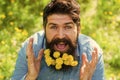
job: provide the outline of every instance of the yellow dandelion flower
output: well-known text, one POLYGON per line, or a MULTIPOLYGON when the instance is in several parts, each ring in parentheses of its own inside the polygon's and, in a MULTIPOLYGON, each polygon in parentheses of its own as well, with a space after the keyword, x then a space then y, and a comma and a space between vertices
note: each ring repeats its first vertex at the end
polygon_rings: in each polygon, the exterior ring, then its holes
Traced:
POLYGON ((22 32, 22 30, 17 27, 14 28, 16 32, 22 32))
POLYGON ((43 12, 40 12, 40 16, 43 16, 43 12))
POLYGON ((112 23, 114 26, 117 22, 116 21, 112 21, 112 23))
POLYGON ((45 53, 45 58, 48 57, 50 57, 50 53, 45 53))
POLYGON ((4 19, 7 17, 5 16, 7 15, 3 14, 1 15, 0 16, 3 20, 4 19))
POLYGON ((52 63, 52 59, 53 58, 49 57, 45 59, 45 61, 49 67, 52 63))
POLYGON ((54 58, 58 58, 60 56, 60 52, 57 51, 53 53, 54 58))
POLYGON ((68 53, 64 53, 62 57, 60 57, 60 52, 57 52, 57 51, 53 53, 53 57, 57 59, 53 59, 50 55, 50 49, 46 49, 44 52, 45 56, 44 54, 46 64, 48 65, 46 66, 51 66, 52 65, 58 70, 62 68, 62 64, 66 65, 75 66, 78 64, 78 61, 74 61, 74 57, 71 55, 66 54, 68 53))
POLYGON ((50 49, 46 49, 44 52, 45 55, 50 55, 50 49))
POLYGON ((25 30, 23 30, 22 33, 22 35, 27 36, 28 34, 29 33, 25 30))
POLYGON ((14 24, 14 22, 10 22, 10 25, 13 26, 14 24))
POLYGON ((78 61, 72 61, 71 64, 71 66, 77 66, 78 65, 78 61))
POLYGON ((43 56, 47 59, 49 57, 50 57, 48 54, 43 56))
POLYGON ((11 11, 7 14, 11 16, 13 15, 13 12, 11 11))
POLYGON ((61 69, 62 67, 60 64, 56 64, 55 67, 57 70, 61 69))
POLYGON ((91 35, 94 39, 96 37, 96 33, 92 33, 91 35))
POLYGON ((45 57, 46 59, 51 58, 49 55, 45 55, 45 57))
POLYGON ((63 60, 67 60, 68 54, 66 53, 64 53, 62 57, 63 60))
POLYGON ((72 55, 68 55, 68 58, 67 58, 69 61, 73 61, 74 60, 72 55))
POLYGON ((56 64, 63 64, 63 62, 62 58, 57 58, 56 60, 56 64))
POLYGON ((51 61, 51 65, 55 65, 55 60, 53 58, 51 61))
POLYGON ((4 46, 5 42, 6 41, 1 41, 1 45, 2 43, 4 46))
POLYGON ((112 15, 113 14, 110 10, 109 13, 109 15, 112 15))
POLYGON ((66 65, 70 65, 70 62, 67 60, 65 60, 64 63, 66 65))
POLYGON ((2 75, 0 75, 0 79, 4 79, 4 76, 2 75))

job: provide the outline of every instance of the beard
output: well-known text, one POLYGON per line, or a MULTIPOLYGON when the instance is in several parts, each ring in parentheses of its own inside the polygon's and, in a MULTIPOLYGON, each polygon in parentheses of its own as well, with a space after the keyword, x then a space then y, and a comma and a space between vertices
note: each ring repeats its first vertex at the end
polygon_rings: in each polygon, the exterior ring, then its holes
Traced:
MULTIPOLYGON (((63 54, 66 53, 69 55, 72 55, 75 61, 77 59, 76 54, 77 40, 73 43, 72 42, 70 39, 66 38, 62 38, 62 39, 61 39, 58 38, 54 39, 50 42, 48 43, 46 39, 46 48, 49 49, 50 49, 51 53, 50 51, 50 55, 53 59, 54 58, 53 55, 54 52, 56 51, 53 46, 60 43, 61 42, 65 43, 64 44, 69 46, 69 49, 63 52, 59 51, 60 52, 60 56, 61 58, 63 54)), ((67 71, 67 70, 72 68, 72 67, 68 65, 64 65, 63 63, 62 67, 63 68, 59 70, 67 71)), ((55 69, 55 66, 51 66, 51 68, 55 69)))

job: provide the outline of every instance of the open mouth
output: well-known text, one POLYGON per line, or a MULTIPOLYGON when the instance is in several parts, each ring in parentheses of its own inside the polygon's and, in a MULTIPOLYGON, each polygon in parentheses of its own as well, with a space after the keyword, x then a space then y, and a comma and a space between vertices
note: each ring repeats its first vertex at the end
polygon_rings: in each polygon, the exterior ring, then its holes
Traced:
POLYGON ((69 45, 67 43, 63 42, 59 42, 59 43, 54 44, 54 48, 56 51, 65 52, 69 49, 69 45))

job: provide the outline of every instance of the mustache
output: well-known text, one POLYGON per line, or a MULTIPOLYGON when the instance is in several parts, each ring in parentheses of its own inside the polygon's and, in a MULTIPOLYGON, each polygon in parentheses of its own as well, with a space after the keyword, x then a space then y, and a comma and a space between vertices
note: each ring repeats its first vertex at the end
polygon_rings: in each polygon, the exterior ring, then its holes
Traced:
POLYGON ((49 43, 50 47, 54 46, 55 43, 56 45, 60 43, 61 42, 62 42, 66 45, 72 46, 73 45, 71 40, 66 38, 62 38, 62 39, 61 39, 58 38, 54 39, 49 43))
POLYGON ((69 49, 65 52, 73 55, 74 55, 76 47, 77 47, 77 39, 76 42, 72 43, 72 41, 68 38, 64 37, 66 38, 59 39, 61 38, 55 38, 50 41, 52 42, 47 42, 47 39, 46 42, 46 48, 49 48, 51 51, 52 54, 55 50, 53 46, 59 44, 61 41, 64 45, 68 45, 69 47, 69 49))

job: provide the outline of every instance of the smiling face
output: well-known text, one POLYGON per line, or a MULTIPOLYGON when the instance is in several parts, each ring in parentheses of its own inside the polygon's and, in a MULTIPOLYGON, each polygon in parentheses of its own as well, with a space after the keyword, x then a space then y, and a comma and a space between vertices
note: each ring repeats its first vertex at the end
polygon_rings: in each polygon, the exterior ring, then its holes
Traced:
POLYGON ((63 53, 63 52, 67 52, 69 49, 72 50, 72 49, 69 48, 74 47, 76 47, 78 32, 79 34, 79 27, 75 26, 77 25, 75 24, 70 16, 63 14, 51 14, 53 15, 49 15, 47 18, 47 23, 45 29, 46 35, 47 45, 51 45, 49 47, 55 50, 55 51, 59 51, 63 53))

